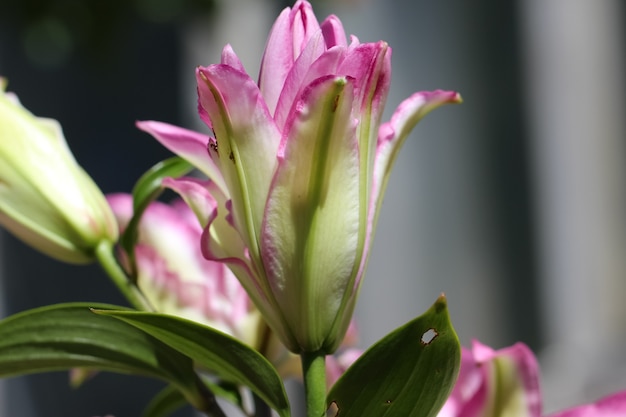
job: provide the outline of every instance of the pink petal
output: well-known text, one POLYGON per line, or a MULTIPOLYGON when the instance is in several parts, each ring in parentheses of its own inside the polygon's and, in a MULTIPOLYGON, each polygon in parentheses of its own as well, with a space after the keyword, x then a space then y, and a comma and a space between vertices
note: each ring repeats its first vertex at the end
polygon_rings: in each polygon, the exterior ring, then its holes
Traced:
POLYGON ((484 382, 485 375, 483 371, 476 363, 471 351, 463 346, 462 350, 460 370, 458 378, 454 388, 444 406, 437 417, 479 417, 484 410, 486 401, 488 388, 484 382))
POLYGON ((229 66, 238 71, 245 73, 245 69, 244 69, 243 65, 238 57, 235 53, 230 44, 227 44, 223 49, 221 57, 221 64, 229 66))
POLYGON ((291 13, 290 8, 285 8, 279 16, 274 25, 270 33, 260 67, 259 78, 258 85, 271 113, 273 114, 285 80, 294 62, 293 51, 291 45, 291 38, 289 17, 291 13))
POLYGON ((323 47, 323 41, 321 32, 310 42, 308 47, 298 59, 294 65, 286 80, 278 102, 274 116, 277 126, 283 130, 290 112, 292 111, 297 99, 310 84, 317 79, 325 76, 337 74, 337 68, 344 54, 344 49, 337 47, 325 52, 319 47, 323 47))
POLYGON ((372 126, 377 126, 387 98, 391 79, 391 50, 386 43, 381 41, 377 43, 369 43, 354 45, 350 47, 339 69, 339 74, 353 77, 356 81, 357 109, 369 116, 372 112, 375 116, 371 118, 372 126))
POLYGON ((260 229, 269 186, 277 163, 276 155, 281 135, 269 113, 258 88, 248 75, 225 65, 213 65, 206 68, 199 68, 197 72, 199 96, 200 103, 211 119, 216 139, 215 149, 219 167, 229 191, 229 196, 233 201, 235 222, 242 228, 248 230, 245 234, 246 245, 254 254, 258 254, 257 243, 257 234, 260 229))
POLYGON ((437 90, 430 92, 419 92, 414 94, 402 102, 397 108, 392 116, 391 120, 380 127, 378 139, 379 153, 383 153, 387 147, 398 141, 404 140, 416 124, 431 111, 438 107, 445 104, 458 103, 462 101, 459 93, 452 91, 437 90))
MULTIPOLYGON (((171 189, 180 195, 195 214, 202 228, 206 227, 213 217, 215 217, 217 209, 217 202, 209 190, 209 188, 212 183, 209 181, 188 177, 178 179, 166 178, 162 181, 163 186, 171 189)), ((214 190, 214 194, 218 190, 214 190)))
POLYGON ((120 230, 124 231, 126 227, 133 215, 133 200, 131 195, 124 193, 114 193, 112 194, 107 194, 106 196, 107 202, 111 208, 119 226, 120 230))
POLYGON ((139 121, 135 123, 138 128, 150 134, 164 146, 177 155, 188 161, 219 185, 222 190, 226 189, 223 177, 217 165, 209 155, 207 148, 209 142, 211 138, 206 135, 186 129, 165 123, 154 121, 139 121))
POLYGON ((276 323, 279 319, 276 315, 275 309, 271 308, 272 301, 266 286, 259 276, 253 263, 248 255, 248 250, 238 230, 234 227, 228 207, 230 205, 223 194, 211 183, 191 178, 177 179, 164 179, 163 184, 181 195, 202 222, 204 229, 200 237, 199 243, 204 258, 226 264, 233 272, 269 323, 276 323))
POLYGON ((334 355, 328 355, 326 358, 326 379, 328 388, 332 387, 335 383, 346 371, 364 352, 359 349, 349 349, 334 355))
POLYGON ((290 19, 293 39, 292 38, 293 57, 296 58, 300 55, 313 35, 319 31, 320 27, 317 19, 314 14, 311 4, 307 1, 302 1, 298 0, 291 11, 290 19))
POLYGON ((311 38, 319 29, 319 25, 316 19, 311 6, 308 2, 298 0, 292 9, 288 8, 284 9, 274 24, 269 36, 261 64, 258 84, 270 111, 273 114, 286 78, 294 62, 302 52, 311 38))
MULTIPOLYGON (((339 67, 338 72, 353 78, 355 82, 355 97, 354 110, 359 119, 357 130, 359 145, 360 169, 362 173, 360 180, 360 187, 363 191, 360 196, 360 204, 365 207, 369 206, 373 187, 374 177, 375 146, 377 139, 377 130, 384 107, 388 93, 391 75, 391 49, 384 42, 360 44, 354 39, 345 55, 345 58, 339 67)), ((364 250, 358 263, 359 267, 357 278, 363 275, 366 265, 377 211, 370 206, 363 232, 364 250)), ((358 279, 355 285, 359 284, 358 279)))
POLYGON ((532 352, 526 345, 520 343, 496 351, 474 340, 471 350, 463 348, 462 353, 460 373, 452 393, 437 417, 479 417, 491 415, 514 415, 520 417, 541 417, 541 399, 539 385, 539 373, 537 360, 532 352))
POLYGON ((474 340, 472 346, 474 358, 477 364, 482 365, 486 364, 496 359, 505 358, 512 362, 519 379, 522 385, 525 399, 525 407, 528 411, 528 416, 535 417, 540 417, 542 408, 541 393, 539 382, 539 365, 535 356, 528 346, 522 343, 517 343, 509 347, 495 351, 489 347, 474 340))
POLYGON ((550 417, 622 417, 626 416, 626 391, 621 391, 600 399, 596 403, 584 405, 550 415, 550 417))
POLYGON ((341 22, 336 16, 330 15, 322 22, 320 26, 325 40, 326 48, 329 49, 335 46, 347 47, 347 41, 345 33, 343 26, 341 22))
MULTIPOLYGON (((461 98, 458 92, 437 90, 432 92, 419 92, 414 94, 400 104, 392 116, 390 121, 381 125, 378 131, 377 145, 374 160, 373 177, 371 181, 371 190, 368 210, 369 216, 365 247, 369 247, 373 231, 376 225, 383 194, 387 183, 392 166, 403 143, 415 125, 428 113, 441 105, 462 102, 461 98)), ((365 268, 365 262, 361 263, 361 269, 365 268)))

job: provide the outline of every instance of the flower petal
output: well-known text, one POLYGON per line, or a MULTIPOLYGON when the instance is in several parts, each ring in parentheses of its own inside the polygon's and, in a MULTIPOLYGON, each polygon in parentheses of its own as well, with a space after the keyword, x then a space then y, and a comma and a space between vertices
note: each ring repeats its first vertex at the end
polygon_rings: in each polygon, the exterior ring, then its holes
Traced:
POLYGON ((347 47, 347 41, 345 31, 341 22, 336 16, 330 14, 320 25, 321 29, 325 40, 326 48, 329 49, 335 46, 347 47))
POLYGON ((378 133, 378 140, 376 152, 375 167, 375 183, 379 190, 386 181, 392 165, 402 144, 413 128, 421 119, 433 110, 445 104, 462 103, 461 97, 457 92, 451 91, 436 90, 432 92, 419 92, 414 94, 399 105, 392 116, 390 121, 380 126, 378 133))
POLYGON ((306 48, 294 64, 285 81, 274 115, 274 119, 278 127, 283 130, 291 110, 296 103, 296 98, 300 96, 306 87, 315 80, 322 77, 336 74, 338 65, 344 54, 344 49, 337 47, 324 52, 324 42, 321 31, 309 42, 306 48))
POLYGON ((320 28, 310 4, 306 1, 298 0, 293 8, 285 8, 279 16, 271 30, 266 46, 260 69, 258 84, 269 110, 273 115, 286 78, 293 64, 302 52, 311 38, 320 28))
POLYGON ((253 260, 258 262, 258 237, 269 187, 277 163, 276 154, 281 135, 269 114, 258 88, 248 75, 225 65, 214 65, 197 70, 199 101, 211 119, 216 139, 215 150, 218 158, 217 162, 233 201, 234 219, 237 228, 242 231, 246 245, 253 255, 253 260))
POLYGON ((209 191, 209 187, 213 184, 209 181, 190 177, 184 177, 179 179, 169 178, 164 178, 161 185, 172 190, 180 195, 193 212, 202 228, 205 228, 214 216, 217 209, 217 202, 213 196, 209 191))
MULTIPOLYGON (((391 76, 391 50, 385 42, 361 44, 354 38, 338 71, 357 80, 355 88, 355 100, 354 109, 360 117, 357 130, 361 174, 359 188, 359 215, 361 219, 359 234, 359 241, 362 246, 358 251, 360 257, 357 261, 357 271, 354 285, 357 289, 366 266, 369 249, 371 245, 374 216, 370 203, 373 190, 375 164, 378 129, 388 94, 391 76)), ((349 309, 353 308, 356 300, 346 296, 346 304, 349 309)))
POLYGON ((487 399, 488 388, 484 382, 484 373, 480 366, 477 365, 471 351, 463 346, 462 350, 460 370, 455 387, 443 407, 439 412, 438 417, 478 417, 484 415, 484 410, 487 399))
MULTIPOLYGON (((168 270, 173 273, 184 272, 184 279, 188 282, 202 283, 209 276, 214 276, 218 271, 216 264, 207 262, 201 255, 199 241, 201 230, 200 225, 195 218, 190 223, 178 209, 160 202, 153 202, 146 209, 142 216, 139 228, 139 245, 148 244, 152 251, 166 262, 168 270)), ((107 199, 117 218, 121 229, 125 228, 132 215, 133 209, 133 203, 132 196, 128 194, 109 194, 107 199)), ((157 279, 159 277, 149 277, 157 279)))
POLYGON ((475 363, 481 370, 485 379, 484 383, 488 392, 485 406, 491 411, 491 415, 513 415, 521 417, 541 417, 541 394, 539 384, 539 367, 536 358, 530 349, 524 343, 517 343, 509 347, 495 351, 489 347, 474 340, 472 348, 475 363))
MULTIPOLYGON (((457 92, 437 90, 432 92, 419 92, 412 95, 398 106, 390 121, 379 126, 376 152, 374 159, 373 176, 371 186, 371 191, 367 209, 368 217, 365 248, 369 247, 373 238, 373 233, 375 229, 382 199, 392 166, 403 143, 415 125, 426 115, 431 111, 445 104, 462 103, 461 97, 457 92)), ((361 262, 361 270, 365 268, 365 262, 361 262)))
POLYGON ((238 71, 246 73, 244 68, 243 65, 238 57, 235 53, 230 44, 227 44, 223 49, 221 57, 221 64, 227 65, 238 71))
POLYGON ((226 264, 233 272, 241 284, 246 290, 269 324, 280 331, 283 326, 278 325, 280 320, 272 297, 265 282, 261 280, 255 266, 251 260, 244 242, 239 232, 233 225, 232 216, 229 210, 230 202, 211 182, 205 182, 192 178, 174 179, 168 178, 163 181, 163 185, 178 193, 192 209, 201 222, 204 228, 198 243, 201 248, 204 258, 226 264))
MULTIPOLYGON (((352 105, 352 84, 344 78, 326 77, 315 82, 305 92, 288 125, 289 133, 283 140, 279 154, 280 161, 271 189, 263 225, 262 255, 267 276, 278 303, 284 311, 290 311, 289 320, 291 329, 302 329, 302 335, 296 335, 301 346, 287 346, 294 352, 301 348, 311 351, 328 348, 330 352, 338 346, 324 346, 343 295, 352 278, 359 224, 358 211, 358 148, 351 111, 352 105)), ((341 342, 332 340, 333 345, 341 342)))
POLYGON ((327 387, 330 389, 335 383, 357 359, 362 355, 363 351, 355 348, 351 348, 334 355, 328 355, 326 358, 326 379, 327 387))
POLYGON ((621 417, 626 416, 626 391, 621 391, 608 396, 601 399, 595 403, 580 406, 550 415, 550 417, 621 417))
POLYGON ((135 123, 138 128, 150 134, 169 150, 178 155, 189 162, 210 178, 213 181, 217 183, 221 190, 226 190, 224 179, 218 167, 209 154, 208 149, 209 142, 211 138, 206 135, 166 123, 155 121, 139 121, 135 123))

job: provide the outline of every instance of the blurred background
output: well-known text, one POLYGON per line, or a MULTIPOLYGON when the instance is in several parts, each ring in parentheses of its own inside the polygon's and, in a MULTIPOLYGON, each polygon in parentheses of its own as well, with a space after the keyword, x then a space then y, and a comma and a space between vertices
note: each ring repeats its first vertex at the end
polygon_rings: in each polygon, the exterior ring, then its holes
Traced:
MULTIPOLYGON (((621 0, 519 0, 515 1, 331 0, 313 2, 319 20, 334 12, 363 43, 384 39, 393 47, 393 79, 385 120, 399 102, 415 91, 441 88, 461 91, 465 103, 432 112, 413 132, 400 155, 390 181, 357 311, 362 348, 370 345, 390 331, 426 310, 441 292, 446 292, 455 326, 465 346, 474 338, 498 348, 523 340, 540 356, 546 412, 584 402, 626 387, 626 163, 625 6, 621 0)), ((154 119, 203 130, 196 115, 194 67, 218 62, 222 46, 230 42, 254 79, 269 28, 281 9, 292 3, 275 0, 1 0, 0 5, 0 73, 32 113, 60 120, 74 155, 105 192, 128 191, 144 170, 170 154, 134 127, 135 120, 154 119)), ((161 385, 142 378, 102 374, 76 391, 69 388, 65 372, 10 379, 1 383, 0 417, 80 417, 97 415, 136 416, 161 385)), ((96 301, 125 303, 99 268, 69 267, 39 255, 5 232, 0 237, 1 308, 3 316, 34 307, 64 301, 96 301)))

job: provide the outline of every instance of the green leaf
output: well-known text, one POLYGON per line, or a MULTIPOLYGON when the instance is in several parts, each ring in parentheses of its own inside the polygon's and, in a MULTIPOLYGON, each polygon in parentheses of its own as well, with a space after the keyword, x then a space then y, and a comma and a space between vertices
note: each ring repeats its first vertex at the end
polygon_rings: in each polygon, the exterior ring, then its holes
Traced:
POLYGON ((327 398, 328 405, 342 417, 427 417, 436 416, 452 389, 458 373, 460 362, 460 346, 458 338, 450 322, 445 298, 443 294, 426 313, 392 332, 366 351, 346 372, 332 388, 327 398))
POLYGON ((168 416, 180 408, 186 405, 187 403, 183 395, 174 387, 170 385, 157 394, 148 405, 142 414, 142 417, 164 417, 168 416))
MULTIPOLYGON (((144 410, 141 417, 164 417, 169 415, 186 405, 187 401, 180 391, 173 386, 169 385, 156 395, 144 410)), ((203 381, 215 395, 225 399, 242 408, 242 399, 237 386, 228 383, 222 384, 216 384, 205 379, 203 381)))
POLYGON ((142 175, 135 185, 132 192, 133 198, 133 216, 130 221, 120 240, 120 244, 125 251, 130 255, 132 260, 134 246, 137 240, 137 230, 139 223, 144 211, 151 202, 158 198, 163 191, 162 180, 167 177, 178 177, 188 173, 194 168, 190 163, 179 157, 173 157, 158 163, 152 167, 142 175))
POLYGON ((289 405, 282 381, 273 366, 257 351, 233 338, 210 327, 188 320, 173 316, 156 313, 125 311, 98 310, 97 313, 112 316, 135 326, 193 359, 200 365, 212 371, 225 380, 248 387, 272 408, 278 412, 281 417, 289 417, 289 405))
POLYGON ((94 314, 89 308, 108 309, 125 309, 121 307, 97 303, 70 303, 48 306, 27 311, 8 317, 0 322, 0 377, 6 377, 34 373, 65 370, 77 367, 148 376, 164 380, 176 386, 192 404, 200 402, 196 376, 191 359, 136 328, 113 318, 94 314))
POLYGON ((216 383, 208 381, 206 377, 203 381, 209 388, 213 392, 218 396, 228 401, 242 409, 243 409, 243 398, 240 391, 241 386, 231 382, 225 381, 219 381, 216 383))

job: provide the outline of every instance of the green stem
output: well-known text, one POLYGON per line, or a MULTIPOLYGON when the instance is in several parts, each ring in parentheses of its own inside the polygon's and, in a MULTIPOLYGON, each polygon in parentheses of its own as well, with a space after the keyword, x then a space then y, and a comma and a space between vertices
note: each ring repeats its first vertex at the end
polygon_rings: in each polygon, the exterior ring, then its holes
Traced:
POLYGON ((192 403, 198 411, 205 413, 209 417, 226 417, 224 412, 218 403, 215 395, 207 386, 196 373, 196 392, 198 395, 198 402, 192 403))
POLYGON ((272 413, 270 408, 258 395, 254 394, 253 393, 254 407, 255 411, 254 412, 254 417, 272 417, 272 413))
POLYGON ((114 246, 112 242, 104 240, 98 244, 95 254, 101 266, 121 292, 136 309, 146 311, 154 311, 153 308, 135 284, 131 281, 118 262, 114 255, 114 246))
POLYGON ((307 411, 307 417, 320 417, 324 415, 326 410, 326 381, 325 358, 325 354, 321 352, 302 352, 301 356, 304 379, 305 394, 307 411))

